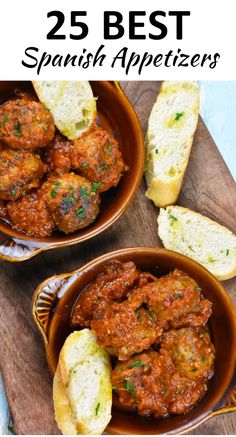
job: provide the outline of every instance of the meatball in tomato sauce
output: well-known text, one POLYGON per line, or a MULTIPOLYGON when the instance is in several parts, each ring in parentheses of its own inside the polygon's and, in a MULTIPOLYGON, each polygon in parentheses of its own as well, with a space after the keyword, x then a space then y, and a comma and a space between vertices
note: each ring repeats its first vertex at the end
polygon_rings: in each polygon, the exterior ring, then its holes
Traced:
POLYGON ((49 168, 53 172, 62 173, 69 173, 71 166, 71 161, 70 157, 71 151, 71 142, 65 137, 59 133, 56 133, 54 139, 48 145, 44 150, 44 161, 48 164, 49 168))
POLYGON ((28 194, 14 202, 10 202, 7 206, 8 212, 13 228, 28 235, 41 238, 50 236, 55 228, 55 224, 46 206, 45 199, 41 189, 39 189, 28 194))
POLYGON ((43 163, 39 156, 27 151, 18 151, 9 149, 0 152, 0 198, 4 200, 15 200, 26 193, 30 190, 39 186, 42 177, 47 170, 47 165, 43 163))
POLYGON ((122 156, 118 143, 109 132, 102 128, 95 125, 88 131, 84 133, 81 137, 74 141, 71 151, 71 158, 72 168, 76 169, 80 174, 97 184, 98 191, 103 192, 115 186, 119 183, 121 177, 126 170, 122 156))
POLYGON ((93 188, 92 184, 86 179, 73 173, 65 174, 57 178, 51 182, 46 182, 47 186, 46 203, 49 211, 58 229, 68 234, 84 228, 88 226, 95 220, 99 212, 99 208, 100 198, 98 193, 93 188))
POLYGON ((55 131, 54 121, 50 112, 46 109, 42 103, 23 97, 8 101, 0 107, 0 140, 11 148, 16 149, 32 149, 44 147, 53 139, 55 131))

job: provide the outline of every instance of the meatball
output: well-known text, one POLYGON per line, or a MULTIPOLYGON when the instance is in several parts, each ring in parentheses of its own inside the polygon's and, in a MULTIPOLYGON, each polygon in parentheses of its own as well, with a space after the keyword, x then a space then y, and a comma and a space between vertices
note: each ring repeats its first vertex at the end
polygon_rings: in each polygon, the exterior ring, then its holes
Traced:
POLYGON ((11 148, 16 149, 32 149, 46 146, 53 138, 55 132, 55 128, 53 118, 50 112, 39 102, 34 101, 24 97, 8 101, 0 107, 0 139, 11 148))
POLYGON ((99 212, 100 197, 93 189, 92 184, 86 179, 73 173, 69 173, 61 176, 52 182, 46 182, 47 186, 46 204, 51 215, 58 229, 68 234, 88 226, 90 224, 95 220, 99 212))
POLYGON ((112 373, 112 382, 113 390, 119 395, 119 401, 121 405, 135 409, 143 416, 147 416, 152 414, 156 417, 164 416, 168 414, 168 403, 166 397, 166 395, 169 390, 169 385, 168 378, 170 375, 162 360, 159 353, 154 351, 148 351, 148 352, 136 355, 126 361, 117 363, 112 373))
POLYGON ((98 306, 101 308, 102 303, 111 303, 126 297, 129 289, 139 277, 139 273, 134 263, 132 262, 111 261, 104 268, 104 272, 95 279, 95 281, 88 285, 81 293, 76 303, 72 313, 71 324, 73 328, 84 327, 90 327, 91 320, 98 306))
POLYGON ((45 199, 43 195, 42 190, 39 189, 26 195, 18 200, 14 202, 10 202, 7 206, 8 212, 13 226, 17 231, 24 232, 28 235, 36 237, 47 237, 51 235, 55 227, 54 222, 46 206, 45 199))
POLYGON ((109 132, 95 125, 90 130, 84 133, 81 137, 74 141, 71 151, 71 161, 72 167, 80 172, 80 174, 86 177, 98 187, 98 191, 102 192, 107 190, 114 186, 116 186, 125 170, 125 167, 119 147, 118 143, 109 132))
POLYGON ((142 287, 133 294, 130 295, 130 299, 135 299, 135 294, 142 295, 143 297, 143 301, 148 307, 152 311, 156 314, 158 320, 164 320, 168 321, 170 327, 193 326, 199 326, 206 323, 211 314, 212 305, 210 301, 203 299, 200 292, 201 290, 196 282, 186 274, 176 269, 174 272, 160 278, 142 287))
POLYGON ((119 360, 125 360, 134 354, 149 348, 153 344, 158 341, 163 331, 166 322, 159 322, 154 314, 146 308, 139 308, 140 304, 139 302, 132 302, 132 305, 127 299, 121 303, 117 303, 102 305, 102 308, 97 307, 93 320, 91 322, 91 327, 95 332, 97 336, 97 341, 99 345, 107 350, 112 355, 117 356, 119 360))
POLYGON ((44 150, 44 158, 49 167, 52 172, 63 173, 69 173, 71 166, 70 154, 71 152, 71 142, 66 138, 59 133, 57 133, 52 141, 44 150))
POLYGON ((185 376, 189 379, 197 379, 201 378, 206 379, 210 378, 213 374, 213 367, 215 350, 213 345, 211 342, 209 334, 206 328, 193 328, 190 327, 177 330, 169 330, 168 332, 164 333, 161 339, 161 350, 166 349, 170 355, 173 362, 179 373, 185 376))
POLYGON ((120 363, 118 362, 112 372, 112 384, 114 389, 118 394, 120 403, 125 406, 137 409, 140 415, 148 415, 152 414, 156 417, 164 416, 171 413, 176 414, 183 414, 188 412, 201 398, 204 394, 207 388, 207 383, 213 374, 214 349, 209 336, 205 329, 184 328, 178 331, 172 330, 162 336, 161 347, 160 352, 152 351, 136 355, 124 362, 120 363))
POLYGON ((39 157, 29 152, 9 150, 3 150, 0 154, 0 198, 4 200, 15 200, 26 193, 33 188, 37 188, 39 185, 39 181, 47 170, 47 166, 43 163, 39 157))

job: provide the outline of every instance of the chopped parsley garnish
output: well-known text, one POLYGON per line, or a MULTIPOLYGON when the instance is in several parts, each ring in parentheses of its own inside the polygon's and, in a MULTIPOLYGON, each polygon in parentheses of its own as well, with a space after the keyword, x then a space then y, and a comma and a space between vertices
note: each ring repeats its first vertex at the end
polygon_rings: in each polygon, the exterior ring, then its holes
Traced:
POLYGON ((159 150, 157 149, 155 149, 155 153, 158 154, 159 152, 159 150))
POLYGON ((80 190, 80 194, 81 198, 85 199, 89 199, 89 196, 88 191, 86 186, 81 186, 80 190))
POLYGON ((174 221, 178 221, 178 219, 173 215, 169 215, 169 220, 174 221))
POLYGON ((151 310, 150 309, 146 309, 146 311, 149 317, 152 318, 153 318, 153 314, 151 310))
POLYGON ((15 131, 13 133, 16 137, 20 137, 22 134, 21 129, 21 125, 18 121, 15 126, 15 131))
POLYGON ((55 181, 53 184, 56 186, 61 186, 61 182, 59 181, 55 181))
POLYGON ((200 359, 203 364, 206 360, 206 358, 203 354, 200 358, 200 359))
POLYGON ((75 200, 74 195, 70 195, 69 197, 66 197, 62 200, 67 204, 71 204, 75 202, 75 200))
POLYGON ((79 208, 76 212, 76 216, 80 218, 84 218, 85 216, 85 211, 83 207, 79 208))
POLYGON ((122 371, 126 370, 125 369, 125 366, 121 366, 120 369, 122 371))
POLYGON ((227 249, 226 252, 226 256, 230 255, 229 254, 229 249, 227 249))
POLYGON ((196 285, 195 290, 200 292, 201 290, 202 292, 202 288, 198 286, 197 287, 196 285))
POLYGON ((135 390, 132 384, 128 378, 124 378, 124 386, 126 390, 130 393, 133 398, 135 398, 135 390))
POLYGON ((108 146, 108 150, 107 148, 109 154, 111 154, 113 150, 113 147, 110 143, 108 146))
POLYGON ((180 292, 175 292, 174 297, 175 300, 179 299, 182 295, 182 293, 180 292))
POLYGON ((129 369, 136 367, 145 367, 145 365, 140 361, 137 360, 135 361, 128 366, 129 369))
POLYGON ((178 113, 177 111, 175 118, 176 122, 177 121, 184 115, 184 112, 183 112, 178 113))
POLYGON ((9 119, 7 114, 4 114, 3 119, 4 122, 7 122, 8 120, 9 119))
POLYGON ((100 403, 98 403, 95 409, 95 411, 96 417, 98 414, 98 412, 100 407, 100 403))
POLYGON ((136 316, 138 320, 141 318, 141 310, 139 307, 135 312, 136 316))
POLYGON ((108 168, 108 164, 107 164, 104 162, 99 165, 99 170, 103 171, 104 170, 108 168))
POLYGON ((83 162, 81 165, 82 168, 87 168, 88 167, 88 163, 87 162, 83 162))
POLYGON ((57 193, 55 189, 53 187, 50 192, 51 197, 54 198, 57 196, 57 193))
POLYGON ((96 192, 98 188, 102 185, 100 182, 93 182, 91 188, 91 190, 92 192, 96 192))
POLYGON ((13 198, 16 194, 16 191, 13 187, 13 189, 11 189, 10 193, 13 198))

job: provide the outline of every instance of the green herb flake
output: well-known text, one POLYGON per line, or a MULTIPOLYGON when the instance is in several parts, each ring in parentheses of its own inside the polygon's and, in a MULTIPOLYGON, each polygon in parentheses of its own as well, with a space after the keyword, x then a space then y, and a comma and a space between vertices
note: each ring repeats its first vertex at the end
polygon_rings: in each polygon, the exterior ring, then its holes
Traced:
POLYGON ((137 319, 140 320, 141 316, 141 310, 139 307, 135 312, 137 319))
POLYGON ((92 192, 96 192, 99 187, 101 187, 102 184, 99 182, 92 182, 91 191, 92 192))
POLYGON ((152 318, 153 318, 153 314, 151 310, 150 309, 146 309, 146 311, 149 317, 152 318))
POLYGON ((118 392, 118 388, 116 386, 112 386, 112 390, 116 392, 118 392))
POLYGON ((54 198, 57 196, 57 193, 55 189, 53 187, 50 192, 51 197, 54 198))
POLYGON ((159 150, 157 149, 155 149, 155 153, 158 154, 159 152, 159 150))
POLYGON ((76 216, 80 218, 84 218, 85 216, 85 211, 83 207, 79 208, 76 212, 76 216))
POLYGON ((15 126, 15 131, 13 133, 16 137, 20 137, 22 135, 21 126, 21 125, 18 121, 15 126))
POLYGON ((2 122, 0 120, 0 127, 2 127, 2 122))
POLYGON ((197 287, 196 285, 195 290, 201 292, 202 290, 202 288, 198 286, 197 287))
POLYGON ((140 367, 142 368, 146 366, 140 361, 137 360, 135 361, 129 365, 128 366, 129 369, 131 369, 135 367, 140 367))
POLYGON ((99 170, 102 171, 108 168, 108 164, 107 164, 104 162, 102 162, 99 166, 99 170))
POLYGON ((175 292, 174 297, 175 300, 178 300, 182 295, 182 293, 180 292, 175 292))
POLYGON ((182 116, 183 118, 184 112, 179 112, 181 113, 177 112, 175 116, 175 120, 178 121, 182 116))
POLYGON ((114 147, 110 144, 109 144, 107 149, 108 153, 108 154, 112 154, 113 148, 114 147))
POLYGON ((81 165, 82 168, 87 168, 88 167, 88 163, 87 162, 83 162, 81 165))
POLYGON ((203 364, 206 360, 206 357, 202 355, 200 358, 200 359, 203 364))
POLYGON ((13 189, 11 189, 10 193, 13 198, 16 194, 16 191, 13 187, 13 189))
POLYGON ((56 186, 61 186, 61 182, 59 181, 55 181, 53 184, 56 186))
POLYGON ((124 386, 126 390, 130 393, 132 397, 135 397, 135 390, 132 384, 129 379, 130 378, 124 378, 124 386))
POLYGON ((71 204, 75 202, 75 199, 73 195, 72 195, 68 197, 66 197, 62 200, 67 204, 71 204))
POLYGON ((173 215, 169 215, 169 221, 170 219, 173 223, 173 221, 178 221, 178 219, 173 215))
POLYGON ((81 186, 80 191, 80 197, 86 200, 87 199, 89 199, 89 196, 88 191, 86 186, 81 186))
POLYGON ((4 114, 3 119, 4 122, 7 122, 9 119, 7 114, 4 114))
POLYGON ((226 252, 226 256, 230 255, 229 254, 229 249, 227 249, 226 252))
POLYGON ((120 369, 122 371, 126 370, 125 369, 125 366, 121 366, 120 369))
POLYGON ((98 413, 100 407, 100 403, 98 403, 95 409, 95 414, 97 417, 98 413))

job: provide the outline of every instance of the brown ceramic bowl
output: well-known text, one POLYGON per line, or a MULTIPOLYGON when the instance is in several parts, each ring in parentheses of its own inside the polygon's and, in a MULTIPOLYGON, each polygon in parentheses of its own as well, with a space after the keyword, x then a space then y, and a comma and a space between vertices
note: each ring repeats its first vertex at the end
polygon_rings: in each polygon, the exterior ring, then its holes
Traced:
MULTIPOLYGON (((132 106, 117 82, 101 81, 95 81, 91 83, 95 97, 98 96, 97 104, 98 110, 98 118, 101 125, 111 131, 119 143, 126 164, 128 165, 129 169, 121 179, 117 187, 109 190, 102 195, 102 199, 100 213, 95 222, 86 228, 70 235, 55 232, 51 237, 45 238, 40 238, 28 237, 23 233, 18 232, 12 229, 10 225, 0 220, 0 258, 8 261, 17 262, 26 260, 45 250, 76 244, 89 239, 102 232, 114 223, 128 207, 135 195, 139 186, 143 174, 144 164, 144 143, 142 130, 137 116, 132 106)), ((15 88, 22 90, 32 90, 31 82, 2 82, 0 84, 0 104, 12 96, 15 88)))
POLYGON ((215 374, 209 384, 209 388, 204 397, 190 412, 184 415, 173 415, 167 418, 156 419, 152 418, 144 418, 128 411, 124 411, 115 403, 112 413, 112 419, 106 431, 112 434, 156 434, 165 433, 174 434, 187 432, 214 415, 236 410, 236 382, 233 378, 236 364, 236 313, 231 299, 221 284, 203 267, 191 259, 179 254, 164 249, 139 247, 141 248, 130 248, 108 253, 92 261, 74 272, 51 277, 42 283, 35 292, 33 298, 33 316, 43 338, 50 370, 54 373, 56 368, 60 350, 66 338, 71 331, 69 322, 71 310, 81 290, 99 274, 103 271, 104 262, 114 259, 134 261, 139 268, 153 273, 159 276, 171 272, 175 267, 183 270, 196 280, 202 289, 204 296, 213 302, 213 313, 209 322, 212 340, 216 349, 215 374))

